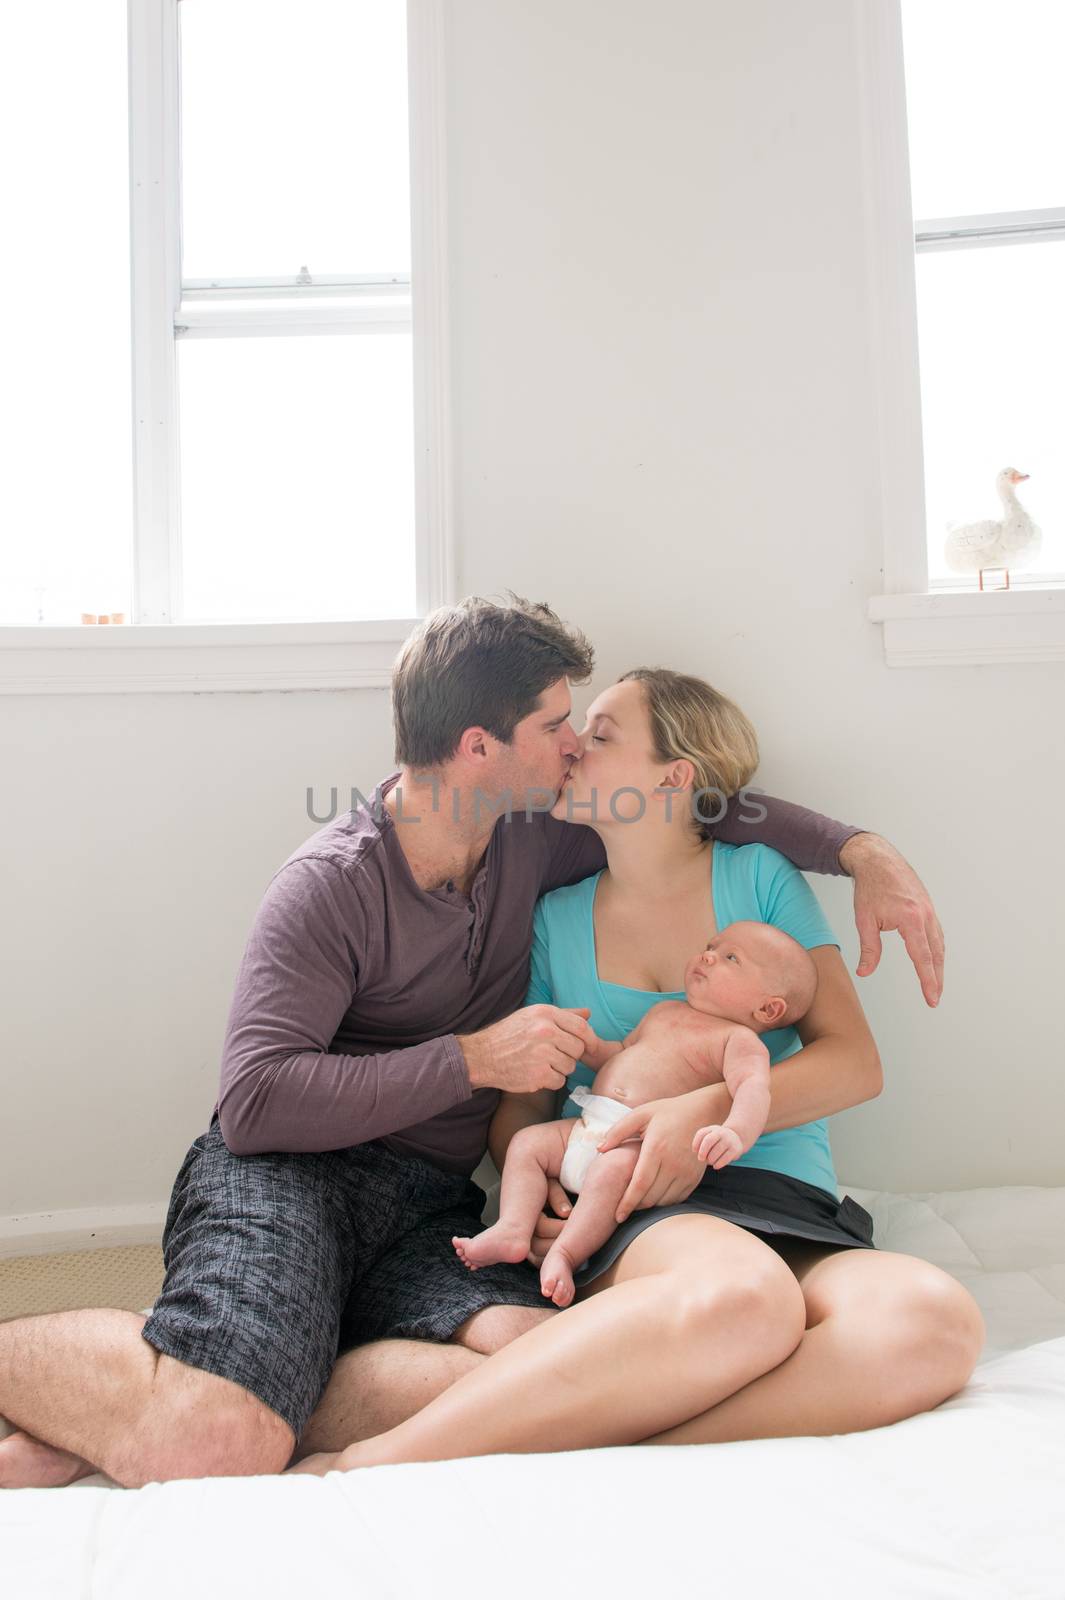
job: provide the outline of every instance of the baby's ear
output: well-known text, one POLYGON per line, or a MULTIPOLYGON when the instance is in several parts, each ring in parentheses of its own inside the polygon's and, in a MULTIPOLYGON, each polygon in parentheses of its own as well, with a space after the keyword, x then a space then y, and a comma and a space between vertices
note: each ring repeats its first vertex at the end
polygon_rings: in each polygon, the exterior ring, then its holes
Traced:
POLYGON ((787 1010, 787 1002, 780 996, 768 998, 761 1006, 756 1014, 768 1027, 778 1026, 787 1010))

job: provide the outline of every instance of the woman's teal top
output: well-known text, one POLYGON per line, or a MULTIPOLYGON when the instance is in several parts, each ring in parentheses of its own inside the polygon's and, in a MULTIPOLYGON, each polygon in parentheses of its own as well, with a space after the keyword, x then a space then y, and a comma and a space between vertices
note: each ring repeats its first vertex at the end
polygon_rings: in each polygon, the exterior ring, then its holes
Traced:
MULTIPOLYGON (((549 1003, 569 1007, 589 1006, 591 1027, 604 1039, 622 1041, 654 1004, 666 1000, 684 1000, 684 992, 663 993, 630 988, 600 980, 597 972, 592 909, 600 872, 575 884, 552 891, 540 898, 535 909, 530 982, 524 1004, 549 1003)), ((778 852, 760 843, 737 846, 715 841, 712 848, 712 903, 718 931, 737 920, 764 921, 785 930, 807 949, 825 945, 840 947, 803 873, 778 852)), ((838 1196, 826 1122, 822 1120, 763 1134, 749 1150, 729 1165, 763 1168, 792 1176, 838 1196)), ((762 1034, 773 1065, 802 1049, 796 1029, 789 1027, 762 1034)), ((566 1081, 568 1089, 591 1084, 595 1075, 589 1067, 579 1063, 566 1081)), ((579 1114, 571 1101, 564 1107, 562 1115, 579 1114)))

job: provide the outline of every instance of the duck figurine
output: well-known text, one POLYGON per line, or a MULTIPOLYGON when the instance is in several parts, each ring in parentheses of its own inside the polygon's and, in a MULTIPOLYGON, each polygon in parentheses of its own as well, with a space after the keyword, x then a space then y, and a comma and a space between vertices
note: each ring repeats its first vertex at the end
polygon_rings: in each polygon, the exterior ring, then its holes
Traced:
POLYGON ((995 486, 1005 512, 1001 520, 989 519, 966 524, 949 525, 944 547, 946 565, 954 572, 977 573, 984 569, 1008 569, 1029 566, 1038 554, 1042 539, 1041 531, 1018 500, 1015 486, 1030 476, 1007 466, 996 475, 995 486))

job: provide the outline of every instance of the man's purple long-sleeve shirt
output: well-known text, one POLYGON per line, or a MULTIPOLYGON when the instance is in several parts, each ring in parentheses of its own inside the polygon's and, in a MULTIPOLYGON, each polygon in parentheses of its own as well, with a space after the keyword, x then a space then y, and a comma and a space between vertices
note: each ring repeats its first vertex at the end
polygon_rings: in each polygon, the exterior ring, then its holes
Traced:
MULTIPOLYGON (((401 776, 396 771, 378 785, 368 803, 340 816, 303 843, 275 873, 262 900, 239 970, 224 1043, 218 1109, 223 1138, 234 1153, 327 1151, 381 1138, 389 1147, 454 1172, 471 1174, 485 1152, 489 1122, 500 1097, 496 1089, 472 1089, 457 1036, 481 1030, 521 1007, 527 989, 534 906, 541 893, 586 877, 607 864, 603 844, 592 828, 519 811, 497 821, 468 898, 455 888, 421 889, 411 873, 394 821, 380 802, 401 776)), ((726 843, 769 843, 805 870, 839 874, 838 850, 858 830, 759 793, 764 821, 747 821, 743 803, 735 798, 713 832, 726 843)))

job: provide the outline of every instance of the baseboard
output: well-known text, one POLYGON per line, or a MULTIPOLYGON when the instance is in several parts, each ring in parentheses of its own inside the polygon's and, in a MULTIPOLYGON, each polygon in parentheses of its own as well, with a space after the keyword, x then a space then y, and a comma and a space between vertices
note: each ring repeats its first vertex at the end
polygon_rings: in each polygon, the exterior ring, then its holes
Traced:
POLYGON ((168 1203, 160 1201, 127 1206, 63 1210, 42 1213, 0 1216, 0 1259, 122 1246, 159 1244, 168 1203))

